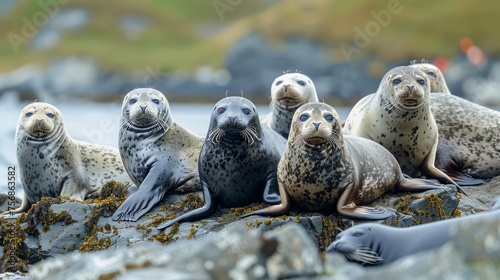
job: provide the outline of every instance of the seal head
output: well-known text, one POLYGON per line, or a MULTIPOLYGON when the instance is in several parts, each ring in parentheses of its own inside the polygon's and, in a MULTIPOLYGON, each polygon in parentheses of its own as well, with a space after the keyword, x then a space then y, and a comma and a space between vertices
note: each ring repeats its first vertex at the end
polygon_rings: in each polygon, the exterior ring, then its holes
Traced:
POLYGON ((266 125, 282 135, 283 137, 287 138, 289 133, 290 127, 295 110, 302 105, 308 102, 318 102, 318 99, 315 86, 311 79, 305 75, 300 73, 286 73, 276 78, 273 82, 271 88, 271 101, 270 105, 271 109, 270 113, 262 118, 262 123, 266 125))

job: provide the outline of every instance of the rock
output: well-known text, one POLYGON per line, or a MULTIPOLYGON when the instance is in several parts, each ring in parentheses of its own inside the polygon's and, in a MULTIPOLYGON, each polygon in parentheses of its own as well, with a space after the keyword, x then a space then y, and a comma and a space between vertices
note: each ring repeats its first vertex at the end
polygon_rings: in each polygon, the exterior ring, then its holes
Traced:
POLYGON ((292 275, 316 275, 322 271, 322 265, 314 245, 301 227, 293 224, 274 230, 263 235, 259 230, 253 229, 249 231, 243 223, 236 223, 208 238, 178 242, 168 247, 159 246, 148 248, 140 247, 87 254, 73 254, 68 257, 45 261, 35 266, 30 273, 32 279, 67 279, 76 274, 82 279, 102 279, 112 275, 118 279, 138 279, 139 277, 147 279, 168 275, 169 279, 279 279, 292 275), (95 267, 100 263, 107 265, 95 267))
MULTIPOLYGON (((277 247, 277 256, 282 255, 275 260, 270 257, 265 272, 274 277, 286 270, 280 270, 281 265, 292 265, 285 271, 295 272, 287 277, 295 276, 301 273, 308 275, 320 273, 319 267, 311 265, 302 266, 293 262, 300 251, 305 258, 301 263, 315 262, 316 258, 312 252, 323 253, 328 245, 334 240, 339 231, 362 221, 353 221, 341 218, 335 213, 327 216, 316 213, 305 213, 292 211, 289 215, 272 218, 253 216, 240 220, 240 215, 265 207, 265 204, 254 204, 246 207, 229 209, 220 207, 214 215, 200 221, 177 224, 164 231, 156 231, 156 226, 173 217, 194 208, 200 207, 203 203, 199 193, 173 193, 166 196, 164 200, 136 222, 113 221, 110 216, 125 198, 128 193, 136 191, 136 187, 129 187, 109 182, 104 189, 100 198, 83 202, 69 200, 65 198, 45 198, 33 207, 30 212, 10 221, 14 223, 15 233, 20 238, 15 248, 9 248, 16 252, 18 258, 30 264, 35 264, 46 258, 65 259, 74 251, 87 252, 98 251, 111 254, 126 247, 132 250, 155 250, 159 248, 179 246, 191 240, 199 241, 216 239, 221 240, 220 232, 236 227, 263 232, 263 238, 269 240, 275 237, 277 241, 283 243, 280 237, 286 237, 285 247, 277 247), (292 225, 301 226, 300 234, 293 230, 281 231, 292 225), (299 235, 308 236, 309 243, 301 243, 304 238, 299 235), (301 244, 300 250, 294 244, 301 244), (295 258, 289 259, 290 254, 295 258)), ((394 226, 411 226, 459 214, 454 209, 459 199, 459 209, 465 201, 472 211, 482 211, 476 207, 484 205, 485 210, 490 208, 495 194, 499 195, 499 177, 483 185, 466 189, 470 197, 457 196, 454 189, 438 190, 415 194, 403 193, 387 194, 375 201, 370 206, 386 207, 394 213, 393 217, 382 222, 394 226)), ((12 234, 11 229, 5 228, 0 233, 12 234)), ((0 237, 0 250, 5 251, 4 245, 0 237)), ((179 275, 186 272, 175 271, 179 275)), ((468 215, 469 211, 461 214, 468 215)))
POLYGON ((8 211, 9 207, 12 209, 13 208, 19 208, 22 202, 20 198, 16 197, 14 197, 15 199, 14 201, 10 200, 8 195, 6 194, 0 194, 0 213, 2 213, 6 211, 8 211), (14 204, 16 205, 12 205, 12 202, 16 203, 14 204))

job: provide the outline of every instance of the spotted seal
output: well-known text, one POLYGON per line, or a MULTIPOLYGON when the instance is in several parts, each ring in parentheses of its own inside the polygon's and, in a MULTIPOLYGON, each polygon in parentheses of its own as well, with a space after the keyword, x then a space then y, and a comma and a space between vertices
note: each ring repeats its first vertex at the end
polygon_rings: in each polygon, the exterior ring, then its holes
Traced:
POLYGON ((318 98, 315 86, 311 79, 306 75, 299 73, 285 73, 274 80, 271 87, 271 101, 270 106, 272 111, 261 119, 262 123, 271 128, 282 135, 283 137, 288 138, 291 123, 295 110, 302 105, 310 101, 313 102, 318 102, 318 98))
POLYGON ((431 96, 431 109, 435 118, 439 133, 439 140, 437 148, 435 165, 447 174, 460 185, 477 185, 492 177, 500 175, 500 112, 474 103, 454 95, 443 93, 433 93, 431 96))
POLYGON ((401 66, 390 70, 383 78, 376 93, 366 96, 355 105, 348 116, 343 130, 345 134, 358 136, 373 140, 388 149, 397 159, 403 173, 413 177, 417 177, 422 175, 442 181, 453 184, 461 191, 460 187, 447 175, 434 166, 438 137, 438 131, 436 123, 430 109, 430 88, 427 76, 420 70, 407 66, 401 66))
MULTIPOLYGON (((440 92, 444 93, 451 94, 446 82, 443 74, 438 67, 430 63, 416 63, 414 62, 409 66, 418 69, 425 73, 429 80, 430 88, 430 93, 440 92)), ((432 101, 431 104, 432 106, 432 101)))
POLYGON ((336 111, 329 105, 322 103, 308 103, 300 107, 295 113, 285 152, 278 165, 278 179, 279 191, 282 203, 260 210, 255 211, 247 215, 278 215, 287 214, 293 201, 301 208, 310 211, 331 212, 335 210, 344 217, 354 219, 377 220, 388 218, 391 214, 388 210, 371 207, 363 206, 379 197, 384 193, 395 190, 406 191, 422 191, 441 188, 441 185, 425 179, 408 179, 404 177, 394 156, 378 143, 361 137, 345 135, 342 134, 340 119, 336 111))
POLYGON ((199 173, 202 184, 205 203, 203 207, 183 214, 159 226, 158 229, 164 229, 176 222, 191 221, 200 219, 209 215, 215 210, 216 205, 227 207, 239 207, 262 201, 272 204, 280 203, 280 199, 277 190, 276 168, 284 149, 286 140, 274 131, 261 125, 256 107, 250 100, 242 97, 226 97, 218 102, 215 106, 211 116, 209 129, 199 157, 199 173))
POLYGON ((173 121, 168 101, 162 93, 152 88, 139 88, 129 92, 124 98, 122 108, 121 124, 119 134, 119 150, 126 170, 130 177, 139 189, 124 201, 112 216, 113 220, 135 221, 145 214, 155 205, 162 200, 165 194, 180 187, 195 189, 200 189, 200 185, 197 167, 198 156, 204 139, 193 134, 177 123, 173 121))
POLYGON ((497 221, 500 214, 500 207, 497 199, 497 203, 493 206, 491 210, 468 216, 443 220, 406 228, 401 228, 393 227, 376 223, 364 223, 351 227, 337 235, 335 240, 327 249, 328 253, 335 252, 343 254, 349 260, 367 266, 388 264, 406 256, 414 254, 423 251, 434 249, 442 246, 449 241, 453 235, 452 231, 464 225, 471 224, 474 222, 489 222, 497 221))
POLYGON ((99 195, 103 185, 112 180, 126 183, 131 181, 126 172, 117 149, 109 147, 74 140, 66 132, 62 113, 53 105, 42 102, 36 102, 23 107, 18 120, 16 135, 16 149, 21 181, 24 189, 24 195, 21 207, 13 211, 13 213, 21 213, 29 210, 32 204, 37 203, 43 197, 67 196, 74 199, 81 200, 99 195))

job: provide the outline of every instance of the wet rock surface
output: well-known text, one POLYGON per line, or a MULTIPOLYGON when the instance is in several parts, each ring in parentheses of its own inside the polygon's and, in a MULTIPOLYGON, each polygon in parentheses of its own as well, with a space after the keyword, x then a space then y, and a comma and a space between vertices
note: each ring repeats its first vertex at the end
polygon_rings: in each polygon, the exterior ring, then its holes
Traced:
MULTIPOLYGON (((350 279, 359 274, 361 278, 367 273, 363 267, 346 262, 343 257, 326 255, 324 263, 320 257, 339 231, 362 222, 340 218, 335 214, 305 213, 293 211, 288 215, 274 218, 253 216, 243 219, 238 218, 243 214, 267 206, 263 204, 254 204, 247 207, 231 209, 219 208, 214 215, 201 221, 177 224, 164 231, 155 230, 156 226, 184 212, 201 206, 203 202, 199 193, 178 193, 169 195, 149 213, 136 222, 112 221, 110 216, 126 197, 128 187, 115 183, 109 183, 100 198, 83 202, 73 201, 66 198, 45 198, 28 212, 15 219, 0 218, 2 229, 0 233, 0 251, 3 255, 16 254, 16 266, 3 257, 0 262, 3 271, 30 270, 32 278, 39 279, 42 267, 57 267, 57 275, 78 271, 97 271, 103 266, 103 273, 109 273, 104 268, 116 269, 131 260, 136 260, 143 255, 148 256, 159 263, 147 267, 147 272, 140 268, 134 269, 132 273, 109 279, 133 279, 132 275, 139 277, 144 272, 149 276, 169 274, 200 279, 225 279, 214 275, 229 275, 229 266, 240 269, 236 273, 244 273, 251 279, 277 279, 285 277, 323 277, 348 273, 350 279), (161 264, 159 249, 170 252, 178 265, 161 264), (207 266, 215 269, 221 258, 228 258, 231 253, 232 263, 218 272, 208 271, 207 266), (90 258, 105 259, 107 255, 116 257, 113 263, 95 262, 90 258), (241 254, 235 254, 232 243, 244 247, 241 254), (83 262, 95 265, 94 269, 79 264, 83 262), (189 254, 182 258, 180 251, 189 254)), ((382 222, 389 225, 403 227, 489 210, 494 197, 500 196, 500 177, 494 179, 478 187, 466 187, 468 197, 456 193, 453 187, 413 194, 407 193, 387 194, 373 202, 371 206, 386 207, 395 214, 382 222)), ((456 254, 457 250, 465 251, 467 255, 479 254, 475 250, 477 246, 460 247, 456 244, 465 244, 467 238, 474 238, 476 230, 481 234, 487 232, 474 228, 474 232, 457 233, 460 240, 449 246, 451 251, 439 251, 439 254, 456 254)), ((490 270, 495 268, 493 261, 496 255, 481 255, 490 270)), ((498 237, 490 234, 487 242, 499 242, 498 237)), ((442 264, 443 272, 454 262, 442 264)), ((415 273, 424 273, 429 270, 415 268, 415 273)), ((495 226, 479 225, 494 231, 495 226)), ((468 259, 460 259, 465 265, 469 267, 468 259)), ((430 261, 424 261, 430 265, 435 265, 430 261)), ((476 269, 471 268, 473 277, 476 269)), ((426 258, 419 255, 414 258, 426 258)), ((391 269, 387 266, 379 269, 391 269)))

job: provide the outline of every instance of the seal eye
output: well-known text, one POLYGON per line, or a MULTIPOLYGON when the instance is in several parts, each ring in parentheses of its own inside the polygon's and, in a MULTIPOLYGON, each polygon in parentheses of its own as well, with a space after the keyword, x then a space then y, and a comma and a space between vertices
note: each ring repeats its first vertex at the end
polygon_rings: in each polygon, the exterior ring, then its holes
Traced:
POLYGON ((281 84, 282 84, 283 81, 279 80, 281 81, 278 81, 274 84, 277 86, 281 84))
POLYGON ((242 111, 245 115, 249 115, 251 112, 251 110, 247 108, 243 108, 242 111))
POLYGON ((362 232, 356 232, 351 235, 355 237, 360 237, 364 235, 362 232))
POLYGON ((227 110, 224 108, 218 108, 217 110, 218 114, 222 114, 227 110))
POLYGON ((29 112, 25 114, 25 117, 30 117, 34 114, 31 112, 29 112))
POLYGON ((137 99, 133 98, 129 100, 129 104, 132 105, 136 103, 137 101, 137 99))
POLYGON ((331 123, 332 121, 333 123, 334 118, 332 114, 325 114, 324 117, 325 120, 331 123))
POLYGON ((51 118, 51 119, 55 117, 55 115, 51 113, 47 113, 49 114, 45 114, 50 118, 51 118))
POLYGON ((433 77, 437 77, 436 76, 435 72, 431 71, 425 73, 427 73, 427 74, 433 77))
POLYGON ((425 86, 425 80, 423 79, 418 79, 417 82, 418 83, 423 86, 424 84, 425 86))
POLYGON ((304 81, 300 80, 296 82, 298 83, 298 84, 302 86, 305 86, 306 83, 304 81))
POLYGON ((394 85, 397 85, 401 83, 401 79, 397 78, 398 79, 394 79, 393 82, 394 85))
POLYGON ((310 117, 310 115, 306 113, 307 114, 302 114, 299 119, 300 119, 301 122, 303 122, 307 121, 310 117))
POLYGON ((156 104, 159 104, 161 102, 157 99, 152 99, 151 101, 156 104))

